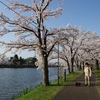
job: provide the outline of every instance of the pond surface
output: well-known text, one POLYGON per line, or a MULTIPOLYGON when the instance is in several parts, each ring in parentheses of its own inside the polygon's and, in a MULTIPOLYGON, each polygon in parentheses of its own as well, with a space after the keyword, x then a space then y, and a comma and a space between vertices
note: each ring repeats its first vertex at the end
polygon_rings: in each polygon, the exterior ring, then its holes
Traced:
MULTIPOLYGON (((38 69, 37 71, 37 68, 0 68, 0 100, 6 100, 12 96, 12 95, 16 95, 21 91, 22 91, 26 88, 30 88, 30 87, 34 88, 34 87, 42 82, 42 69, 38 69)), ((57 67, 53 68, 49 68, 49 80, 53 80, 57 79, 57 67)))

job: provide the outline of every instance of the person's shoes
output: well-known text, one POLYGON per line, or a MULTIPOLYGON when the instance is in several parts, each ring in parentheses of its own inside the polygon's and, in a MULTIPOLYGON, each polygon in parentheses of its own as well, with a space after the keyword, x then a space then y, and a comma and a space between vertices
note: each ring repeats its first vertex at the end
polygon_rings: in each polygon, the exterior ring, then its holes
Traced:
POLYGON ((87 86, 87 84, 84 85, 87 86))

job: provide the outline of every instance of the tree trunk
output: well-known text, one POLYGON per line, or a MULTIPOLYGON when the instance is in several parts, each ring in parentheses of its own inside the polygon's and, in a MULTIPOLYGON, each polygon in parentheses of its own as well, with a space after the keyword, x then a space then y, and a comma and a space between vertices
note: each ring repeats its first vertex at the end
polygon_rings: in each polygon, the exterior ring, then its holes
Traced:
POLYGON ((68 73, 70 73, 70 67, 68 65, 68 73))
POLYGON ((84 62, 82 63, 83 65, 83 71, 84 69, 84 62))
POLYGON ((95 59, 95 65, 96 69, 99 69, 99 63, 97 59, 95 59))
POLYGON ((82 70, 81 61, 79 65, 80 66, 80 70, 82 70))
POLYGON ((68 61, 69 60, 67 60, 68 72, 69 74, 70 72, 70 65, 68 61))
POLYGON ((74 61, 72 57, 71 59, 71 72, 74 72, 73 67, 74 61))
POLYGON ((48 86, 49 84, 49 76, 48 65, 47 56, 44 56, 43 59, 44 66, 43 67, 43 74, 42 83, 44 86, 48 86))
MULTIPOLYGON (((46 35, 43 40, 43 45, 44 43, 45 47, 43 47, 43 51, 40 52, 42 52, 43 66, 43 74, 42 83, 44 86, 48 86, 49 84, 49 77, 48 64, 48 56, 46 52, 47 50, 47 44, 45 43, 47 43, 46 39, 46 35)), ((47 34, 47 29, 46 32, 45 34, 47 34)), ((41 48, 41 50, 42 50, 42 49, 41 48)))

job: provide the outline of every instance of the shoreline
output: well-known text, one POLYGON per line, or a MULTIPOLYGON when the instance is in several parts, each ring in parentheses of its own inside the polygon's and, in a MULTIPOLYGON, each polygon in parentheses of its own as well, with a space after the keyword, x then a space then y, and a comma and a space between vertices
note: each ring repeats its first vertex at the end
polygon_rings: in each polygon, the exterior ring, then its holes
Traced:
POLYGON ((30 65, 0 65, 0 68, 38 68, 36 66, 30 65))
MULTIPOLYGON (((33 65, 0 65, 0 68, 39 68, 37 66, 33 65)), ((48 66, 48 68, 51 68, 56 67, 58 66, 48 66)))

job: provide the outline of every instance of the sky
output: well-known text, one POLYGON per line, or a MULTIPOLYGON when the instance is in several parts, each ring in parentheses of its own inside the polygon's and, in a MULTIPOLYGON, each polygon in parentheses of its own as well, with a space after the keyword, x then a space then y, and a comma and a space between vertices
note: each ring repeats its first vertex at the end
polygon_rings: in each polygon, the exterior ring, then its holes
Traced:
MULTIPOLYGON (((51 28, 55 27, 66 26, 67 24, 71 24, 73 26, 80 26, 84 29, 82 30, 89 30, 94 32, 95 31, 100 38, 100 0, 63 0, 63 4, 62 4, 59 6, 63 9, 62 16, 61 14, 58 18, 54 19, 56 18, 51 18, 45 22, 46 26, 48 29, 51 28)), ((11 14, 14 12, 6 10, 4 5, 0 3, 0 12, 3 12, 6 16, 10 17, 14 16, 11 14)), ((20 53, 18 53, 18 55, 24 58, 31 57, 33 57, 35 55, 34 52, 27 52, 26 50, 20 53)), ((57 0, 52 0, 52 3, 51 3, 49 8, 52 9, 54 9, 58 7, 57 0)), ((0 38, 2 40, 6 41, 8 39, 13 40, 17 37, 10 36, 10 34, 7 35, 2 38, 0 38)), ((31 0, 16 0, 22 2, 26 4, 30 4, 31 2, 31 0)), ((7 6, 9 0, 0 0, 1 1, 5 3, 7 6)), ((13 56, 14 54, 9 53, 5 54, 9 57, 13 56)), ((2 53, 4 49, 0 48, 0 53, 2 53)))

